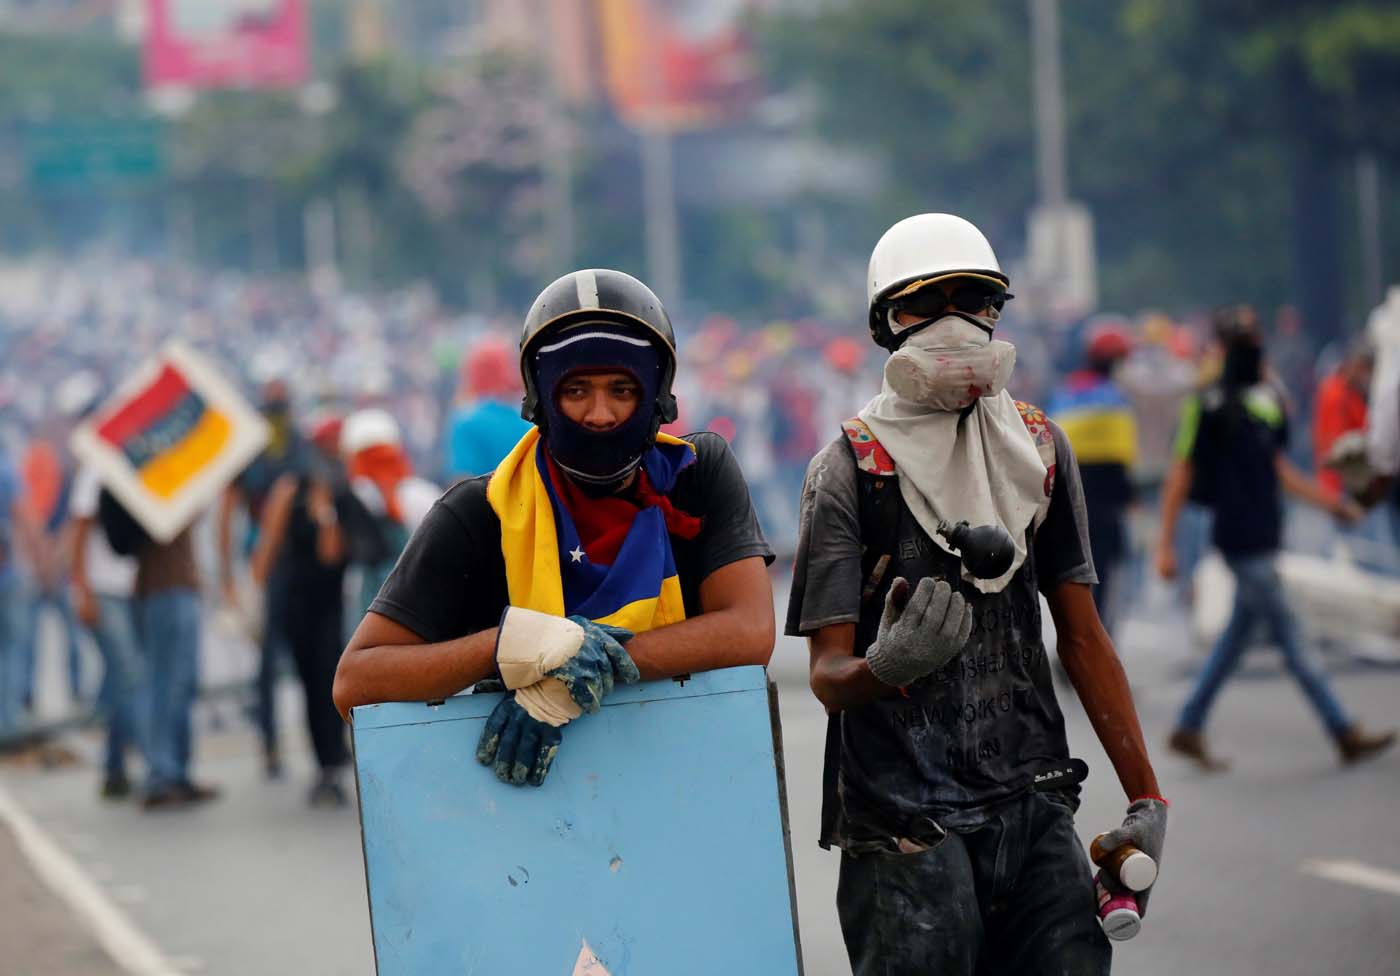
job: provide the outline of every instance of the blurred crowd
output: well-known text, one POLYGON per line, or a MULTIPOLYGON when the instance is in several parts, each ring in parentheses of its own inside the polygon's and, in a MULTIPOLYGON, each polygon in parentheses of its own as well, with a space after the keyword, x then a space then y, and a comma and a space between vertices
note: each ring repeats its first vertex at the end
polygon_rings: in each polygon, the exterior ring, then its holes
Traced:
MULTIPOLYGON (((441 485, 490 470, 523 432, 515 322, 448 310, 426 288, 368 296, 291 280, 268 280, 140 262, 93 261, 69 264, 30 264, 0 269, 0 702, 0 741, 30 721, 43 616, 59 621, 67 687, 76 706, 112 716, 123 687, 94 603, 74 581, 74 525, 96 517, 90 486, 82 491, 67 439, 80 420, 168 340, 177 336, 220 365, 274 424, 274 446, 235 484, 193 544, 204 602, 260 623, 248 628, 260 648, 258 691, 249 708, 263 736, 269 776, 282 774, 273 696, 288 651, 306 691, 313 741, 322 775, 313 787, 312 803, 344 803, 336 773, 346 760, 338 717, 326 711, 335 658, 373 590, 441 485), (291 626, 289 609, 275 605, 279 574, 324 595, 321 629, 291 626), (107 663, 105 680, 90 663, 100 656, 107 663), (82 650, 94 638, 100 655, 82 650)), ((1104 476, 1086 475, 1090 507, 1106 513, 1094 550, 1107 595, 1113 565, 1133 555, 1118 516, 1130 506, 1151 506, 1171 464, 1182 406, 1220 374, 1222 356, 1208 310, 1179 320, 1153 311, 1052 325, 1026 320, 1010 305, 999 332, 1018 348, 1012 392, 1062 420, 1087 469, 1106 464, 1104 476)), ((749 484, 764 530, 780 554, 794 551, 799 491, 807 463, 879 387, 884 359, 859 322, 751 322, 713 316, 676 324, 680 342, 675 433, 711 429, 729 439, 749 484)), ((1307 467, 1323 470, 1332 490, 1366 493, 1363 459, 1377 330, 1356 329, 1359 339, 1318 349, 1306 338, 1296 313, 1285 307, 1260 324, 1269 381, 1277 385, 1291 420, 1290 452, 1307 467)), ((1188 512, 1180 522, 1183 579, 1206 544, 1206 528, 1188 512)), ((110 746, 104 793, 124 793, 124 753, 138 736, 130 731, 110 746)), ((1372 529, 1372 536, 1390 546, 1389 529, 1372 529)), ((196 790, 175 803, 203 800, 196 790)))

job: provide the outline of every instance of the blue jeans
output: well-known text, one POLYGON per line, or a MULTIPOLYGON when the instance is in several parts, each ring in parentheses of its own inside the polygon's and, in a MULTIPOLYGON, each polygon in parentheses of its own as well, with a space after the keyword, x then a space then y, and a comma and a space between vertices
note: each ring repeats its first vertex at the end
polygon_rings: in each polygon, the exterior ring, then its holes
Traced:
POLYGON ((938 846, 919 854, 842 854, 837 895, 838 915, 854 976, 1013 976, 1061 973, 1077 976, 1109 976, 1112 950, 1098 922, 1090 863, 1076 835, 1070 802, 1052 794, 1032 794, 999 807, 985 823, 973 829, 955 830, 938 846))
POLYGON ((177 588, 162 591, 139 599, 137 603, 139 637, 144 647, 147 666, 146 692, 142 697, 146 713, 145 730, 148 773, 147 791, 155 792, 188 782, 188 768, 191 752, 191 714, 197 691, 200 630, 200 600, 196 590, 177 588))
POLYGON ((20 701, 19 680, 21 675, 19 642, 16 628, 18 586, 13 572, 0 570, 0 735, 13 731, 19 723, 20 701))
POLYGON ((143 730, 137 724, 138 710, 144 702, 138 700, 138 690, 144 691, 142 656, 137 640, 134 601, 128 598, 99 595, 99 618, 91 633, 104 662, 104 675, 97 699, 97 707, 107 726, 107 735, 104 768, 109 777, 124 774, 127 748, 139 745, 143 730))
POLYGON ((79 641, 79 624, 71 603, 62 586, 50 591, 39 587, 30 592, 26 611, 21 649, 21 665, 20 686, 26 707, 32 702, 38 646, 41 633, 42 612, 45 606, 51 607, 58 615, 62 629, 67 659, 69 689, 74 702, 82 698, 81 663, 81 647, 79 641))
POLYGON ((1270 637, 1282 653, 1286 665, 1330 733, 1337 736, 1352 724, 1329 688, 1325 675, 1304 652, 1296 619, 1288 604, 1275 563, 1275 553, 1269 553, 1225 558, 1235 578, 1236 588, 1232 612, 1226 627, 1215 644, 1191 694, 1180 713, 1178 728, 1197 732, 1203 728, 1213 700, 1244 654, 1253 626, 1261 620, 1268 628, 1270 637))

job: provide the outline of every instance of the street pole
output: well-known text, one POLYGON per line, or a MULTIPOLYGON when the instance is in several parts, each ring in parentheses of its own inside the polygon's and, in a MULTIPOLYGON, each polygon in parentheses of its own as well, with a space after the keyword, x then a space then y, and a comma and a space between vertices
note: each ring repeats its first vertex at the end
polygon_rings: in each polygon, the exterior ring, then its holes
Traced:
POLYGON ((546 208, 545 231, 549 237, 547 253, 552 266, 550 274, 557 276, 572 270, 574 262, 576 223, 572 181, 573 135, 570 127, 572 121, 564 95, 563 69, 560 61, 561 55, 556 51, 550 60, 548 127, 541 142, 543 154, 542 169, 546 193, 546 208))
POLYGON ((1068 199, 1067 178, 1065 116, 1062 81, 1058 16, 1058 0, 1029 0, 1032 33, 1033 77, 1033 94, 1035 117, 1038 203, 1044 207, 1060 207, 1068 199))
POLYGON ((1357 159, 1358 228, 1360 239, 1365 307, 1369 310, 1382 302, 1384 285, 1381 222, 1381 197, 1378 159, 1373 152, 1362 152, 1357 159))
POLYGON ((651 284, 666 305, 675 311, 682 303, 680 259, 671 134, 662 123, 648 121, 641 130, 641 148, 647 263, 651 284))

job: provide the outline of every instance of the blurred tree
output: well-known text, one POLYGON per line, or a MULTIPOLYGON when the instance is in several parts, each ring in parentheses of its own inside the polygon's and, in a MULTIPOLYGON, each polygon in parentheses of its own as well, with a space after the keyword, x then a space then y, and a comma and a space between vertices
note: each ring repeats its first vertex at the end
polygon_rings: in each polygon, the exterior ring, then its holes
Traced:
MULTIPOLYGON (((1400 150, 1400 3, 1323 0, 1132 0, 1124 5, 1061 4, 1072 195, 1089 203, 1096 217, 1104 305, 1129 309, 1152 305, 1178 309, 1242 298, 1266 304, 1299 301, 1316 335, 1336 334, 1343 312, 1340 287, 1355 277, 1346 262, 1350 209, 1343 193, 1355 152, 1367 148, 1394 162, 1400 150)), ((770 17, 760 24, 766 63, 778 83, 804 87, 814 96, 816 133, 826 140, 880 149, 890 160, 890 180, 859 239, 870 242, 892 220, 916 210, 947 209, 967 215, 998 241, 1019 241, 1033 190, 1026 0, 868 0, 770 17)))

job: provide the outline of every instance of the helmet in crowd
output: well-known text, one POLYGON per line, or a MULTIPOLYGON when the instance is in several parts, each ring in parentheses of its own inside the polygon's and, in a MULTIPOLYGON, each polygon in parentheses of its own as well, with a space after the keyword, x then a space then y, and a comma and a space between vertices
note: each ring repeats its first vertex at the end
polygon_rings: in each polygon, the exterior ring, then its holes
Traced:
POLYGON ((93 371, 85 369, 70 375, 60 382, 54 390, 53 399, 54 410, 61 417, 67 420, 79 420, 97 408, 103 389, 102 381, 93 371))
POLYGON ((514 355, 506 342, 495 336, 485 336, 473 344, 461 363, 459 380, 462 393, 472 398, 506 399, 520 394, 520 386, 514 361, 514 355))
POLYGON ((1133 347, 1133 337, 1124 325, 1115 320, 1097 325, 1090 329, 1086 346, 1086 358, 1091 366, 1105 369, 1110 368, 1130 354, 1133 347))
POLYGON ((639 326, 644 333, 650 336, 662 354, 662 377, 656 405, 658 425, 675 420, 677 408, 672 391, 676 361, 676 340, 669 317, 659 299, 649 287, 626 273, 605 269, 587 269, 566 274, 549 285, 535 300, 526 316, 520 343, 520 370, 525 389, 521 415, 529 422, 539 424, 543 417, 530 356, 540 347, 543 336, 556 333, 572 324, 597 321, 639 326))
POLYGON ((343 423, 340 436, 340 449, 343 456, 351 457, 371 447, 382 445, 398 446, 401 442, 400 428, 391 414, 381 408, 365 408, 352 413, 343 423))
POLYGON ((1002 271, 990 244, 977 227, 961 217, 944 213, 926 213, 905 218, 886 231, 874 247, 869 264, 867 293, 871 334, 876 343, 892 351, 900 345, 889 325, 890 305, 897 299, 912 294, 925 286, 951 278, 967 278, 981 281, 1004 295, 1010 280, 1002 271))
POLYGON ((334 457, 340 450, 344 424, 344 417, 337 411, 327 408, 319 408, 307 416, 304 427, 308 440, 326 455, 334 457))
POLYGON ((659 299, 645 284, 622 272, 591 268, 566 274, 548 286, 537 298, 526 316, 520 343, 520 370, 525 389, 521 416, 540 427, 555 463, 577 482, 605 489, 628 477, 654 442, 661 425, 676 420, 678 409, 672 389, 676 365, 676 344, 672 325, 659 299), (634 415, 614 430, 590 432, 564 418, 552 399, 553 389, 571 371, 589 358, 632 372, 642 387, 642 401, 634 415))

